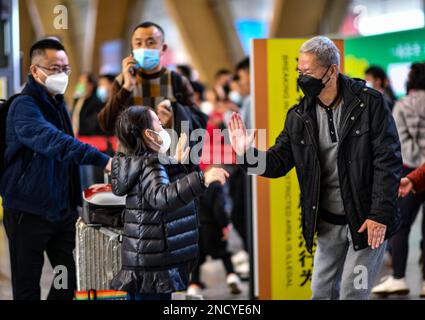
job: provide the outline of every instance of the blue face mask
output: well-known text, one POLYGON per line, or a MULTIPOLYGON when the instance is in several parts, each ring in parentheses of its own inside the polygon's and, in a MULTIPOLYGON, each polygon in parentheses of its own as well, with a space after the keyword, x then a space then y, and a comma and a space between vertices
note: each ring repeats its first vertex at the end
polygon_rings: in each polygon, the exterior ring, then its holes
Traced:
POLYGON ((99 99, 104 103, 107 101, 108 97, 108 90, 104 87, 98 87, 96 91, 96 94, 99 99))
POLYGON ((140 48, 142 49, 134 49, 133 52, 134 59, 135 59, 140 67, 144 70, 145 70, 149 71, 154 69, 159 65, 160 61, 160 51, 157 49, 146 49, 140 48))

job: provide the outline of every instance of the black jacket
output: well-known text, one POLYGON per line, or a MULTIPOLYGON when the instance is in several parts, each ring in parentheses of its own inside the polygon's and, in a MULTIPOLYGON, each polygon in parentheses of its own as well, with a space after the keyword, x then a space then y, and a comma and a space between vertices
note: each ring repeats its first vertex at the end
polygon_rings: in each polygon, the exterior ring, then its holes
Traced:
POLYGON ((82 205, 79 169, 77 165, 95 165, 104 168, 110 158, 89 145, 80 142, 74 138, 71 122, 65 104, 63 95, 56 95, 53 99, 48 93, 45 87, 38 83, 30 74, 27 83, 22 91, 23 95, 17 97, 11 105, 7 115, 5 160, 7 167, 1 179, 0 188, 4 208, 13 209, 34 214, 51 221, 58 221, 69 208, 73 210, 82 205))
POLYGON ((104 104, 96 95, 96 91, 92 95, 85 100, 80 112, 79 117, 79 129, 78 136, 104 136, 105 134, 101 128, 98 120, 98 116, 99 112, 104 108, 104 104))
POLYGON ((231 205, 230 200, 228 194, 228 189, 227 185, 223 186, 218 182, 215 182, 210 184, 207 190, 200 198, 199 205, 199 209, 200 221, 202 226, 207 225, 213 225, 219 228, 220 232, 223 228, 227 227, 230 223, 230 211, 231 205))
POLYGON ((112 284, 113 289, 136 293, 151 293, 168 292, 185 289, 191 266, 196 260, 198 256, 198 230, 199 224, 194 199, 202 194, 205 190, 202 174, 198 172, 187 174, 183 165, 175 164, 161 164, 156 154, 146 154, 142 156, 125 156, 120 154, 113 158, 112 167, 112 179, 113 193, 119 196, 127 195, 124 216, 124 230, 122 246, 122 270, 115 278, 112 284))
POLYGON ((201 222, 200 235, 200 248, 201 262, 205 256, 209 255, 214 259, 224 258, 228 253, 227 246, 227 241, 223 239, 223 228, 228 227, 230 223, 230 217, 231 205, 226 185, 222 186, 218 181, 210 184, 204 195, 200 197, 199 206, 200 224, 201 222))
MULTIPOLYGON (((361 234, 357 232, 367 218, 387 225, 386 240, 398 230, 400 219, 396 201, 402 168, 401 148, 394 120, 382 94, 365 86, 365 82, 340 75, 339 82, 344 101, 341 119, 340 145, 338 151, 338 167, 341 192, 347 220, 351 233, 355 251, 368 247, 367 232, 361 234)), ((264 153, 254 149, 253 152, 266 161, 266 168, 262 176, 274 178, 285 176, 295 165, 301 191, 301 202, 303 233, 308 251, 312 251, 314 235, 317 229, 317 221, 319 204, 321 171, 318 153, 318 128, 316 116, 316 101, 305 98, 288 111, 284 128, 276 140, 276 144, 264 153)))

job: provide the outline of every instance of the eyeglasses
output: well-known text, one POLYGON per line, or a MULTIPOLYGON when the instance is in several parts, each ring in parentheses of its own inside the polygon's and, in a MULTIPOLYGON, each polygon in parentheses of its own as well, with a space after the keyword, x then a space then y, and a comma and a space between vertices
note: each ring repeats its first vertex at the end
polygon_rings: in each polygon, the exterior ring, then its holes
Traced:
POLYGON ((61 66, 57 65, 54 65, 49 68, 38 65, 36 65, 36 66, 45 70, 49 71, 54 74, 65 73, 66 75, 70 75, 71 73, 71 67, 68 65, 61 66))

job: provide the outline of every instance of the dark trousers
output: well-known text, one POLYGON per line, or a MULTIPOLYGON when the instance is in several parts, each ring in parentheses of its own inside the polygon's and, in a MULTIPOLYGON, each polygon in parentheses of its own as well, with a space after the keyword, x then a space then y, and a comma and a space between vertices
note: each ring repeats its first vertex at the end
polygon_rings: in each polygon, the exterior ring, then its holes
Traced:
MULTIPOLYGON (((202 285, 201 278, 201 268, 202 264, 206 261, 206 256, 204 255, 202 256, 201 256, 198 263, 193 270, 191 276, 190 284, 193 284, 202 285)), ((228 275, 232 273, 235 273, 234 270, 233 264, 231 260, 231 254, 229 253, 222 257, 221 258, 222 262, 227 274, 228 275)))
POLYGON ((231 215, 231 219, 234 227, 237 231, 241 238, 243 243, 244 249, 248 251, 248 242, 247 235, 248 231, 247 198, 247 174, 239 166, 235 166, 231 168, 231 174, 229 178, 229 193, 231 197, 233 202, 233 206, 231 215))
POLYGON ((4 224, 9 243, 12 280, 13 296, 15 300, 41 300, 40 282, 44 260, 44 252, 46 252, 52 267, 58 271, 57 278, 53 282, 47 300, 72 300, 76 289, 76 272, 73 251, 75 247, 75 225, 77 217, 77 213, 69 211, 60 221, 54 222, 50 222, 39 216, 10 209, 5 209, 4 214, 4 224))
POLYGON ((197 284, 203 286, 201 279, 201 266, 206 262, 206 258, 210 255, 214 259, 221 259, 227 275, 235 273, 233 264, 231 258, 231 253, 227 249, 227 240, 222 240, 221 227, 209 224, 200 227, 199 232, 199 257, 197 263, 192 272, 190 282, 192 284, 197 284))
MULTIPOLYGON (((393 270, 394 277, 399 279, 405 276, 409 248, 408 244, 411 227, 417 216, 421 205, 425 203, 425 192, 415 194, 411 193, 404 198, 400 198, 398 201, 398 205, 401 213, 401 229, 390 239, 393 270)), ((406 175, 413 170, 410 169, 404 169, 403 175, 406 175)), ((423 277, 425 281, 425 264, 422 265, 423 277)), ((425 246, 423 240, 421 244, 423 254, 425 251, 425 246)), ((422 227, 422 234, 425 230, 422 227)), ((421 238, 425 238, 423 234, 421 238)))

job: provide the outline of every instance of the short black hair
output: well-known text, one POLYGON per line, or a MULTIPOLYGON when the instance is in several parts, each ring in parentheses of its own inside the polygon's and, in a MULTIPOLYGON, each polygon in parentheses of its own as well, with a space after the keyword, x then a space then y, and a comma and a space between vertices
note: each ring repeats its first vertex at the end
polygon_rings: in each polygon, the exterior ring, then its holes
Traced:
POLYGON ((371 66, 365 70, 365 74, 367 75, 371 75, 373 78, 380 79, 383 87, 385 84, 386 79, 387 81, 387 76, 385 70, 379 66, 373 65, 371 66))
POLYGON ((425 63, 423 62, 417 62, 412 64, 410 70, 408 78, 407 89, 409 90, 413 89, 420 90, 425 90, 425 63))
POLYGON ((230 75, 233 73, 230 70, 223 68, 221 69, 220 69, 216 72, 215 77, 215 79, 219 78, 221 76, 226 75, 230 75))
POLYGON ((57 40, 53 38, 45 38, 34 43, 31 48, 30 51, 30 61, 32 61, 35 56, 40 55, 45 55, 45 50, 50 49, 56 50, 58 51, 62 51, 66 52, 66 51, 63 45, 57 40))
POLYGON ((161 32, 163 40, 164 42, 165 38, 165 32, 163 28, 159 25, 153 22, 149 21, 145 21, 136 26, 133 30, 133 35, 137 29, 142 28, 147 28, 154 27, 158 29, 161 32))
POLYGON ((113 83, 117 75, 113 74, 102 74, 99 76, 99 80, 105 78, 103 79, 107 79, 110 83, 113 83))
POLYGON ((194 82, 191 82, 192 87, 195 93, 199 93, 201 97, 202 100, 204 100, 204 98, 205 88, 203 84, 197 81, 192 81, 194 82))
POLYGON ((182 65, 177 65, 177 69, 179 69, 183 76, 185 76, 190 82, 192 78, 192 69, 189 65, 185 65, 181 64, 182 65))
POLYGON ((246 57, 236 65, 236 74, 239 71, 244 70, 249 71, 250 69, 250 58, 248 57, 246 57))
POLYGON ((365 75, 371 75, 373 78, 381 80, 381 86, 382 88, 390 99, 391 101, 395 101, 397 99, 393 90, 389 82, 388 76, 387 75, 385 71, 382 67, 376 65, 372 65, 365 70, 365 75))
POLYGON ((97 86, 97 80, 96 76, 92 73, 88 72, 82 74, 86 77, 87 83, 88 83, 95 87, 97 86))

